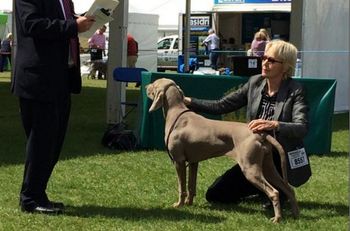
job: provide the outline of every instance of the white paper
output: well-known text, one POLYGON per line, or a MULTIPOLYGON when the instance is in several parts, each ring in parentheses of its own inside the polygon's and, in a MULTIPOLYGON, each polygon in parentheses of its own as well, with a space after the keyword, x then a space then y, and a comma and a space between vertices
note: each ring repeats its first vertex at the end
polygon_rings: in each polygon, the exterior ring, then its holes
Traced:
POLYGON ((90 38, 100 27, 113 20, 111 16, 116 7, 118 6, 119 2, 118 0, 95 0, 93 4, 92 4, 90 8, 85 15, 88 16, 94 16, 95 18, 95 22, 89 30, 85 32, 79 35, 86 38, 90 38))
POLYGON ((258 66, 258 64, 257 59, 248 59, 248 68, 257 68, 258 66))
POLYGON ((298 168, 303 166, 308 165, 308 160, 306 154, 306 152, 304 148, 300 148, 302 149, 298 149, 288 152, 288 156, 291 169, 293 169, 298 168))

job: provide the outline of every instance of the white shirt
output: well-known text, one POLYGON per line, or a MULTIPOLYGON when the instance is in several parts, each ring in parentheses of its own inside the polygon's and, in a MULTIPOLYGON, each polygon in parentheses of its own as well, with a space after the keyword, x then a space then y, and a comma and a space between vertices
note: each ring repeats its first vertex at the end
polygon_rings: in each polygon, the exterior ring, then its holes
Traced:
POLYGON ((218 36, 214 33, 213 33, 209 35, 208 36, 203 42, 208 43, 209 45, 209 50, 219 49, 219 40, 220 40, 218 36))

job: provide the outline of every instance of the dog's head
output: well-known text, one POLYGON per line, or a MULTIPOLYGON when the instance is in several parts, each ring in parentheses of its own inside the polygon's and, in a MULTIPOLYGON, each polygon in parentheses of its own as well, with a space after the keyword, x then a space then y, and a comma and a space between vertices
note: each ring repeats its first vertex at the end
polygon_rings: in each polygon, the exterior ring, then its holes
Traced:
POLYGON ((173 80, 162 78, 163 79, 159 79, 150 84, 146 85, 146 93, 147 95, 153 102, 149 110, 149 112, 155 111, 156 110, 163 106, 163 103, 166 90, 171 86, 175 86, 180 90, 181 94, 182 92, 173 80))

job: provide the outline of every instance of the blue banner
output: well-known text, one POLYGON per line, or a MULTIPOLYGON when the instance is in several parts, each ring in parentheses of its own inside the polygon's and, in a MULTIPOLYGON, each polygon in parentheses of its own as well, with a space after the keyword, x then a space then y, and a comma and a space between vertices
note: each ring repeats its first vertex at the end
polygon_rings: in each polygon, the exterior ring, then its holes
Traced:
POLYGON ((236 4, 253 3, 285 3, 291 3, 292 0, 214 0, 214 4, 236 4))

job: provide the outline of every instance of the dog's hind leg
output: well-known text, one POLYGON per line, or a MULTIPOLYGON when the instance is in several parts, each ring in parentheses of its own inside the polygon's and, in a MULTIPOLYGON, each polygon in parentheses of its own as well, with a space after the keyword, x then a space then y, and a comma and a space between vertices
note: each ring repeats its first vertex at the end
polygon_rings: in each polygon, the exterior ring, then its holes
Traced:
POLYGON ((185 199, 187 195, 186 190, 186 168, 185 161, 176 162, 175 160, 175 165, 177 174, 178 182, 178 191, 179 195, 178 202, 174 203, 173 206, 177 208, 183 206, 185 202, 185 199))
POLYGON ((259 189, 265 193, 270 199, 273 205, 274 210, 274 214, 275 216, 270 220, 274 223, 278 223, 281 219, 282 216, 279 198, 279 192, 270 184, 268 182, 263 175, 263 173, 261 167, 255 163, 253 164, 249 164, 245 163, 244 167, 240 165, 241 168, 243 173, 247 179, 249 181, 259 189))
POLYGON ((273 161, 271 155, 269 160, 266 158, 264 162, 264 175, 268 181, 278 189, 282 190, 286 195, 290 203, 292 211, 294 218, 297 218, 299 215, 299 209, 298 205, 293 188, 285 182, 280 175, 272 161, 273 161))
POLYGON ((186 199, 185 204, 190 205, 194 204, 193 203, 193 199, 196 195, 196 188, 197 178, 198 162, 196 163, 189 163, 189 170, 188 187, 188 194, 186 199))

